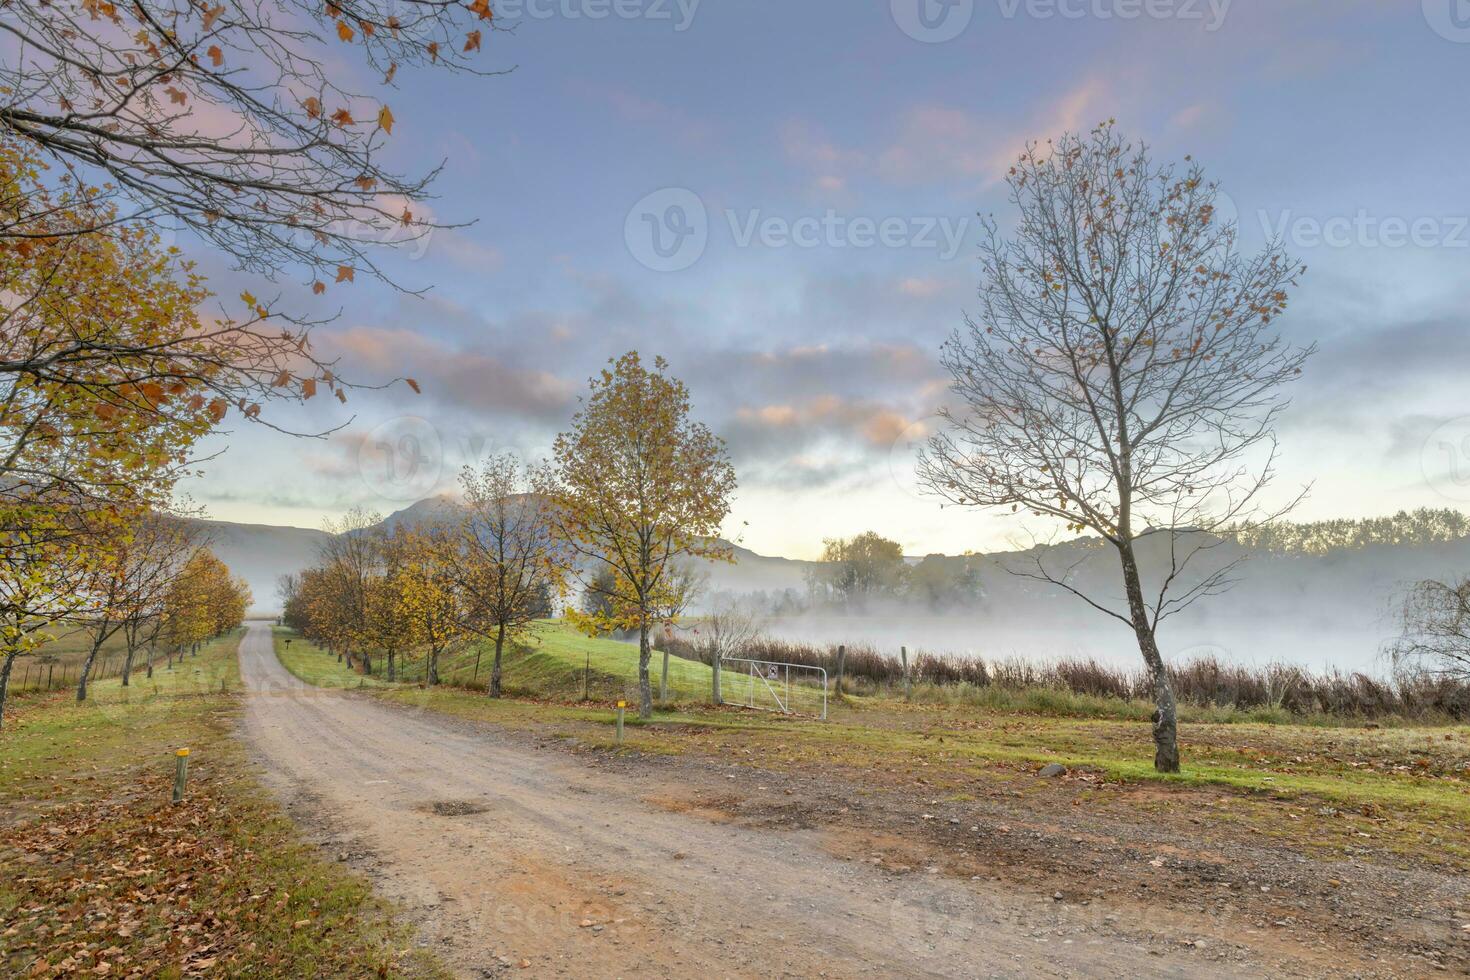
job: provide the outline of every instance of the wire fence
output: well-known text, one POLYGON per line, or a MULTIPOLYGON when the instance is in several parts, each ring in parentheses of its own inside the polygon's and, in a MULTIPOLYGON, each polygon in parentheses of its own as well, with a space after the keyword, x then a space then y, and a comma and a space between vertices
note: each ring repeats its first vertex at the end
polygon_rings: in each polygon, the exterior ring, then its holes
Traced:
MULTIPOLYGON (((85 660, 34 660, 19 660, 13 665, 9 683, 9 693, 36 692, 49 692, 74 688, 79 681, 85 660)), ((126 665, 126 657, 122 654, 98 655, 88 676, 89 682, 120 678, 126 665)), ((146 673, 147 654, 141 651, 135 654, 131 674, 136 677, 146 673)), ((155 670, 168 669, 165 655, 155 654, 153 660, 155 670)), ((172 658, 176 663, 181 657, 177 655, 172 658)))

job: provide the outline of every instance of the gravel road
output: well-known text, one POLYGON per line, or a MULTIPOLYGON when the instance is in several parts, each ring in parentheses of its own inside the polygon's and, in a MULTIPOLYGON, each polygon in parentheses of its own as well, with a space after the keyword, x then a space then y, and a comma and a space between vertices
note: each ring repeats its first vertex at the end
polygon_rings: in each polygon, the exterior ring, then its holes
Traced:
POLYGON ((1101 909, 1064 912, 1060 903, 981 880, 959 880, 920 868, 902 875, 824 850, 819 829, 754 828, 649 802, 680 785, 659 786, 659 775, 628 777, 569 753, 542 749, 515 734, 377 703, 367 698, 305 686, 284 670, 273 653, 269 626, 255 622, 239 648, 248 696, 245 731, 270 786, 330 854, 369 874, 381 894, 404 905, 425 940, 462 976, 673 976, 1198 977, 1240 975, 1242 966, 1208 962, 1170 936, 1145 945, 1109 931, 1101 909))

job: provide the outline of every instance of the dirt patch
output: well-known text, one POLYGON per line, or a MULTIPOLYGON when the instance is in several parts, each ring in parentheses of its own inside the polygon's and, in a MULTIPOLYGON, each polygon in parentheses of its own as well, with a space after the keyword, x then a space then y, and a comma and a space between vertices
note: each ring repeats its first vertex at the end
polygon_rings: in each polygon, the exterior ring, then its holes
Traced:
POLYGON ((481 802, 464 800, 441 800, 432 802, 425 807, 431 812, 440 816, 454 817, 472 815, 488 812, 490 807, 481 802))

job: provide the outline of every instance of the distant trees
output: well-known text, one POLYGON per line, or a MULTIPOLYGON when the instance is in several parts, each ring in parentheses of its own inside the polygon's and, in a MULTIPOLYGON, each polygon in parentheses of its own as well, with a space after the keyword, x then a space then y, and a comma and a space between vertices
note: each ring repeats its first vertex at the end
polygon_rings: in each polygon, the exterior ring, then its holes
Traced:
POLYGON ((1299 374, 1311 350, 1288 347, 1273 327, 1303 269, 1276 244, 1248 258, 1236 248, 1236 228, 1218 215, 1216 189, 1193 162, 1183 172, 1153 163, 1146 148, 1126 143, 1108 123, 1090 133, 1026 149, 1006 178, 1018 217, 1009 241, 990 220, 981 250, 980 313, 947 342, 941 354, 960 407, 942 412, 948 429, 932 438, 920 462, 920 478, 936 495, 965 506, 999 506, 1057 520, 1069 530, 1096 532, 1117 551, 1124 600, 1119 610, 1108 595, 1083 595, 1064 569, 1048 568, 1040 557, 1026 574, 1067 590, 1132 629, 1155 686, 1155 767, 1165 773, 1179 770, 1175 699, 1155 635, 1162 620, 1230 584, 1232 564, 1202 569, 1201 552, 1221 539, 1207 532, 1263 522, 1260 495, 1271 479, 1275 454, 1274 423, 1286 404, 1282 389, 1299 374), (1135 544, 1145 533, 1168 536, 1166 567, 1141 569, 1135 544))
POLYGON ((600 583, 607 609, 591 615, 573 610, 570 616, 589 632, 625 629, 639 632, 640 717, 652 716, 650 629, 659 622, 675 617, 687 601, 687 582, 675 574, 679 565, 691 559, 730 560, 730 551, 717 537, 737 481, 722 442, 706 426, 691 419, 689 392, 683 383, 667 375, 667 362, 657 357, 650 371, 636 352, 628 352, 592 379, 583 408, 574 416, 570 430, 557 436, 542 491, 551 506, 558 538, 568 550, 584 582, 600 583))
POLYGON ((902 597, 907 582, 908 570, 900 544, 869 530, 849 539, 825 539, 821 564, 809 573, 809 588, 817 598, 837 601, 842 604, 860 606, 870 599, 902 597))
POLYGON ((1470 536, 1470 517, 1454 509, 1419 508, 1379 518, 1341 519, 1299 523, 1283 521, 1252 525, 1222 531, 1245 547, 1274 553, 1323 555, 1333 551, 1355 550, 1376 545, 1402 545, 1419 546, 1456 541, 1470 536))

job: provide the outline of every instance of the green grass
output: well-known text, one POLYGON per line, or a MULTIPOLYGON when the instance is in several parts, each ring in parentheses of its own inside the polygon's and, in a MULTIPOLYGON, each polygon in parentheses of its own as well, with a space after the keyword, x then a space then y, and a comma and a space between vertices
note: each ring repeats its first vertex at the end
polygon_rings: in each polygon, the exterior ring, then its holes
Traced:
POLYGON ((127 690, 114 680, 98 683, 84 705, 66 695, 30 696, 0 736, 0 838, 0 935, 0 975, 25 975, 42 961, 58 972, 80 972, 151 976, 214 975, 277 977, 445 976, 444 971, 422 952, 407 953, 413 938, 389 906, 373 897, 368 883, 339 866, 321 861, 262 790, 235 736, 239 709, 238 632, 185 659, 171 671, 158 666, 151 681, 137 676, 127 690), (169 802, 176 748, 190 748, 189 794, 179 806, 169 802))

